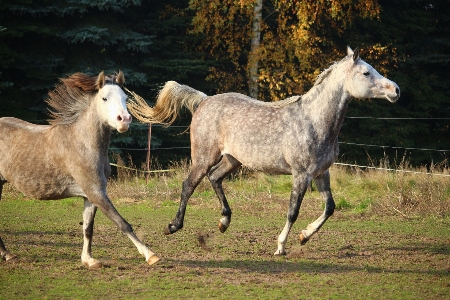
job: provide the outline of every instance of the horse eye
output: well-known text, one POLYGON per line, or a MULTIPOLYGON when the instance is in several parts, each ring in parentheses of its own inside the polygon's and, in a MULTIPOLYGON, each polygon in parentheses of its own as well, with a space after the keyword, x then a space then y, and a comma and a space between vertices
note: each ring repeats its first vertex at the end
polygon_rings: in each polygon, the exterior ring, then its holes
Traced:
POLYGON ((107 98, 105 97, 101 98, 104 100, 102 101, 107 101, 107 98))
POLYGON ((369 76, 370 74, 370 72, 366 71, 367 72, 363 72, 364 77, 365 76, 369 76))

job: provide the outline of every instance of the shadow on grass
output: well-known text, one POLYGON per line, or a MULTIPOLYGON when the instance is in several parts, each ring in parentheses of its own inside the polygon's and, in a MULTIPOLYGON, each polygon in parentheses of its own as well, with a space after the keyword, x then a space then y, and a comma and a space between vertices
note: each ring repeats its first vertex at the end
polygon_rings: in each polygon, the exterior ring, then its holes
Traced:
POLYGON ((292 273, 302 273, 315 274, 361 272, 376 273, 418 274, 439 275, 450 276, 450 271, 446 269, 436 270, 424 270, 400 269, 380 267, 343 265, 331 263, 320 263, 312 261, 291 262, 289 261, 263 261, 247 260, 243 261, 237 260, 211 261, 177 260, 173 260, 167 259, 161 267, 173 267, 173 265, 180 265, 191 268, 208 268, 231 269, 238 270, 243 273, 275 274, 292 273))

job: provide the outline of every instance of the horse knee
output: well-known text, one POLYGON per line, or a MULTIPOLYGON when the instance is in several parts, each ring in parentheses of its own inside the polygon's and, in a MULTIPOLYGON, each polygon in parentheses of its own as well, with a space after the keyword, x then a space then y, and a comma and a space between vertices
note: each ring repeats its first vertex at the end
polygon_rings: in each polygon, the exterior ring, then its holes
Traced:
POLYGON ((85 228, 84 228, 83 232, 85 237, 89 239, 92 239, 93 235, 93 226, 89 226, 85 228))

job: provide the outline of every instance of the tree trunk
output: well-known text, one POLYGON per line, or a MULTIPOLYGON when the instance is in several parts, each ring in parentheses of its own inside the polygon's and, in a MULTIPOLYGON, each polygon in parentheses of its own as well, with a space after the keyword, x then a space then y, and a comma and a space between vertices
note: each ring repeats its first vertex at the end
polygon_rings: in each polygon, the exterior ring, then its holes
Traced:
POLYGON ((252 27, 252 31, 251 48, 248 59, 248 75, 249 79, 248 83, 249 87, 249 96, 253 98, 258 98, 258 65, 259 61, 258 56, 258 52, 260 44, 261 29, 262 13, 262 4, 263 0, 256 0, 254 6, 254 10, 252 27))

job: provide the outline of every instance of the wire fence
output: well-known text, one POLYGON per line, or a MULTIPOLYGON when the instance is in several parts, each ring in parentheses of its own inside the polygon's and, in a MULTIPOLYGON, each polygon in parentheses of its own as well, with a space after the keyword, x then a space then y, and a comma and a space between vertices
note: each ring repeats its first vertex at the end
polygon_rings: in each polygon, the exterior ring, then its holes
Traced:
MULTIPOLYGON (((450 177, 450 174, 437 173, 429 172, 414 171, 401 169, 385 168, 381 167, 367 166, 352 164, 340 163, 336 163, 335 161, 334 165, 341 166, 345 166, 357 168, 362 169, 370 169, 377 170, 394 172, 401 173, 406 173, 426 175, 446 177, 450 177)), ((173 172, 177 170, 175 169, 152 170, 142 170, 119 165, 117 164, 111 163, 109 164, 118 168, 121 168, 129 170, 136 172, 147 174, 173 172)))
MULTIPOLYGON (((363 169, 371 169, 394 172, 398 172, 418 174, 437 176, 450 177, 450 175, 446 174, 427 172, 414 171, 408 170, 387 168, 343 163, 334 163, 335 165, 346 166, 363 169)), ((339 144, 366 147, 375 147, 385 149, 397 149, 421 151, 431 151, 444 153, 449 153, 450 150, 422 148, 404 147, 356 143, 348 142, 339 142, 339 144)), ((450 120, 450 118, 421 118, 399 117, 374 117, 368 116, 356 117, 348 116, 347 119, 362 119, 385 120, 450 120)), ((190 149, 190 146, 183 146, 179 147, 163 147, 147 148, 149 147, 140 148, 110 147, 109 150, 142 151, 176 150, 181 149, 190 149)), ((111 163, 109 164, 119 168, 123 168, 142 173, 158 173, 171 172, 175 171, 174 169, 158 170, 141 170, 111 163)), ((183 128, 187 130, 190 126, 182 125, 174 125, 170 128, 183 128)), ((140 123, 132 123, 132 126, 149 126, 148 124, 140 123)), ((28 122, 33 122, 40 123, 47 122, 47 120, 31 120, 28 122)), ((152 126, 166 128, 166 126, 159 124, 152 124, 152 126)))
MULTIPOLYGON (((357 143, 341 142, 337 142, 340 144, 371 147, 377 147, 385 149, 385 148, 396 149, 412 150, 427 151, 433 151, 447 153, 445 152, 450 152, 450 150, 429 149, 425 148, 412 148, 408 147, 388 146, 379 145, 363 144, 357 143)), ((188 146, 184 146, 182 147, 160 147, 152 148, 150 149, 151 151, 156 150, 167 150, 186 149, 190 149, 190 147, 188 146)), ((150 150, 147 148, 130 148, 114 147, 110 147, 110 150, 124 150, 137 151, 141 150, 143 151, 147 151, 150 150)))

